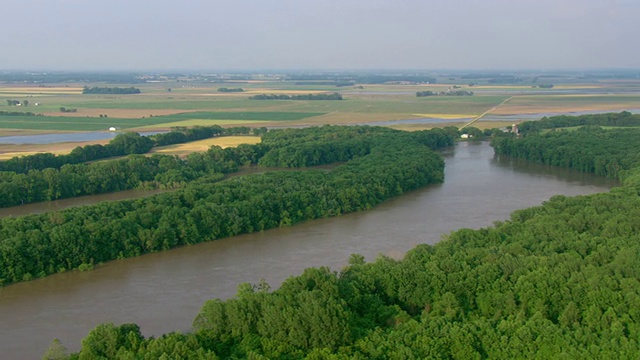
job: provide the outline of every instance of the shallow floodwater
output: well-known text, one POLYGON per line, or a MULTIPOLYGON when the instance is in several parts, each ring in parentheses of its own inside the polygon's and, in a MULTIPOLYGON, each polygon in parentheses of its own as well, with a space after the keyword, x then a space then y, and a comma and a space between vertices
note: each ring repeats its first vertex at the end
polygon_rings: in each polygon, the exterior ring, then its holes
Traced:
MULTIPOLYGON (((81 142, 114 139, 119 132, 98 131, 94 132, 62 133, 31 135, 0 136, 0 144, 46 144, 68 142, 81 142)), ((146 136, 157 134, 162 132, 153 131, 155 132, 140 132, 139 135, 146 136)))
POLYGON ((338 217, 307 222, 303 224, 225 239, 136 258, 110 262, 90 272, 70 272, 0 288, 0 359, 39 359, 54 338, 59 338, 68 349, 75 351, 79 349, 81 339, 98 324, 106 322, 139 324, 145 336, 157 335, 174 330, 187 331, 200 308, 207 299, 232 297, 241 282, 258 283, 262 277, 275 288, 287 277, 300 274, 305 267, 326 265, 338 271, 346 264, 350 254, 359 252, 371 261, 380 253, 397 258, 420 243, 437 243, 443 234, 462 227, 475 228, 489 226, 496 220, 506 220, 512 211, 539 204, 556 194, 575 195, 606 191, 617 183, 602 178, 505 158, 495 158, 488 143, 462 143, 444 153, 446 164, 445 182, 412 192, 386 202, 372 210, 338 217))

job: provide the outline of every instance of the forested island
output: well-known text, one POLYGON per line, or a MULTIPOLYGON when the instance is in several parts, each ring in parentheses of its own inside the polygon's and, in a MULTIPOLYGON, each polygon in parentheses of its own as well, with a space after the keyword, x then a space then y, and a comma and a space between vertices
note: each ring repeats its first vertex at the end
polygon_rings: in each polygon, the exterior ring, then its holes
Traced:
MULTIPOLYGON (((323 268, 312 268, 284 282, 279 289, 271 291, 267 283, 240 285, 236 297, 227 301, 209 300, 194 320, 192 333, 169 333, 158 338, 144 338, 136 324, 102 324, 89 333, 79 352, 63 357, 71 359, 116 358, 185 358, 194 359, 249 358, 361 359, 414 358, 636 358, 640 350, 640 259, 637 255, 640 251, 640 168, 638 164, 638 130, 605 127, 530 132, 517 139, 514 134, 494 138, 497 154, 511 153, 523 158, 571 167, 574 162, 579 170, 595 172, 598 167, 584 165, 584 150, 594 159, 602 156, 604 175, 618 177, 623 185, 606 193, 575 197, 557 196, 539 206, 514 212, 509 220, 481 230, 460 229, 436 245, 419 245, 401 260, 384 257, 367 264, 361 255, 352 255, 349 266, 338 272, 323 268), (623 137, 625 131, 637 135, 623 137), (598 146, 593 146, 593 138, 598 138, 598 146), (554 154, 548 161, 544 154, 554 154)), ((358 168, 369 161, 367 155, 345 163, 358 168)), ((627 115, 611 114, 598 121, 611 122, 627 115)), ((61 344, 54 342, 50 350, 59 352, 61 344)), ((400 167, 393 173, 401 178, 405 172, 400 167)), ((541 127, 548 127, 553 118, 543 121, 541 127)), ((347 181, 358 182, 359 174, 347 181)), ((390 156, 395 164, 402 159, 390 156)))
MULTIPOLYGON (((214 146, 207 152, 191 154, 185 161, 166 156, 146 158, 140 156, 98 164, 94 174, 108 183, 127 184, 151 175, 157 181, 171 183, 176 181, 187 183, 176 191, 134 200, 107 202, 55 212, 18 218, 3 218, 0 224, 0 286, 77 268, 90 268, 94 264, 265 229, 293 224, 310 219, 333 216, 370 208, 389 198, 431 183, 443 181, 444 161, 432 149, 453 145, 453 136, 442 129, 412 133, 373 127, 325 127, 319 128, 276 130, 264 134, 262 143, 223 149, 214 146), (298 168, 345 162, 330 171, 308 170, 293 172, 268 172, 264 174, 237 177, 220 182, 224 174, 233 171, 240 165, 256 164, 261 166, 298 168)), ((77 182, 61 185, 81 187, 94 182, 76 175, 77 182)), ((61 166, 62 173, 69 166, 61 166)), ((54 169, 44 169, 48 173, 54 169)))
POLYGON ((142 93, 140 89, 132 87, 89 87, 85 86, 83 89, 82 94, 116 94, 120 95, 133 94, 137 94, 142 93))
POLYGON ((263 94, 255 95, 248 98, 251 100, 343 100, 342 94, 338 93, 332 93, 328 94, 324 93, 320 93, 318 94, 290 95, 282 94, 263 94))

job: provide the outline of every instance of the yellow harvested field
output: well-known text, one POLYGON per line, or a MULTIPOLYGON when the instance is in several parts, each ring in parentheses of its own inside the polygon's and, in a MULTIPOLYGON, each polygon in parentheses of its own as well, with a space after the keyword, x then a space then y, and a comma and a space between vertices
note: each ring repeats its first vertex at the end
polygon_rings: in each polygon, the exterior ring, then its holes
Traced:
POLYGON ((194 152, 200 152, 208 150, 212 146, 216 145, 224 148, 231 147, 235 147, 242 144, 256 144, 261 142, 261 138, 256 136, 226 136, 224 137, 220 137, 207 139, 181 144, 170 145, 161 147, 154 148, 148 153, 151 154, 157 153, 159 154, 185 156, 194 152))
MULTIPOLYGON (((193 152, 204 151, 208 150, 211 146, 216 145, 224 148, 229 147, 235 147, 241 144, 256 144, 261 141, 261 137, 249 136, 229 136, 223 137, 213 138, 187 143, 154 148, 148 154, 156 153, 185 156, 193 152)), ((0 160, 7 160, 13 157, 31 155, 39 153, 67 154, 71 152, 74 148, 91 144, 106 144, 111 140, 99 140, 101 141, 81 142, 74 142, 47 144, 0 144, 0 160)))
POLYGON ((100 141, 82 142, 71 142, 47 144, 0 144, 0 160, 6 160, 13 157, 31 155, 39 153, 52 153, 57 155, 70 153, 74 148, 91 144, 106 144, 111 140, 98 140, 100 141))
POLYGON ((7 94, 81 94, 83 89, 82 87, 0 87, 0 94, 4 95, 7 94))

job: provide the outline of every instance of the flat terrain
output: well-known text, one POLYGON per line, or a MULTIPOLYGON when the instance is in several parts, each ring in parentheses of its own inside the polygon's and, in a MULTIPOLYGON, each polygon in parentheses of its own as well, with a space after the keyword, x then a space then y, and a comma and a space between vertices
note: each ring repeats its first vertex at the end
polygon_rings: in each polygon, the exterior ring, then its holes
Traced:
MULTIPOLYGON (((0 116, 0 136, 35 134, 58 132, 104 131, 112 126, 126 131, 162 131, 176 126, 217 125, 225 127, 239 126, 262 127, 310 126, 324 124, 380 124, 406 130, 412 130, 448 126, 461 126, 486 112, 473 126, 480 128, 499 127, 522 121, 560 113, 621 111, 625 110, 640 111, 640 79, 581 81, 573 79, 566 83, 556 82, 551 89, 534 87, 528 85, 481 84, 471 86, 463 81, 459 84, 358 84, 340 87, 307 81, 298 84, 294 81, 252 80, 232 80, 220 83, 172 81, 125 85, 95 84, 46 84, 40 85, 0 84, 0 112, 31 112, 43 116, 0 116), (343 101, 293 100, 248 100, 250 96, 257 94, 283 94, 292 95, 340 92, 343 96, 343 101), (141 89, 142 93, 133 95, 82 95, 82 88, 86 86, 134 86, 141 89), (417 91, 443 92, 452 89, 473 91, 475 96, 445 96, 415 97, 417 91), (226 93, 217 91, 219 87, 242 88, 243 92, 226 93), (28 101, 28 106, 9 106, 7 100, 28 101), (61 106, 76 111, 65 113, 60 111, 61 106)), ((65 151, 66 145, 55 144, 39 146, 0 146, 1 157, 40 151, 65 151)))

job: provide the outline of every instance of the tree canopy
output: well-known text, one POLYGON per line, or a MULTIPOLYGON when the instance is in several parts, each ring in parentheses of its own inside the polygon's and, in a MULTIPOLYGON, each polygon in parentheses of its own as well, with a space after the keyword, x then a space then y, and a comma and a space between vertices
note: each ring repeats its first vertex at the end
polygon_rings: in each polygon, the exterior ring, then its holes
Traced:
MULTIPOLYGON (((370 264, 357 254, 351 257, 349 266, 338 272, 325 268, 311 268, 285 281, 279 289, 272 291, 266 283, 240 285, 236 297, 225 301, 215 299, 205 302, 189 333, 170 333, 157 338, 143 338, 135 325, 101 324, 88 335, 79 353, 69 355, 68 359, 113 356, 117 358, 177 358, 384 359, 581 358, 633 359, 640 353, 640 197, 640 168, 635 160, 638 133, 624 137, 625 131, 585 128, 586 136, 570 131, 499 140, 494 144, 499 155, 507 148, 535 161, 540 151, 558 154, 559 165, 570 167, 586 148, 593 157, 603 156, 603 168, 619 170, 606 173, 621 178, 624 185, 607 193, 573 197, 555 196, 540 206, 514 212, 508 220, 480 230, 459 229, 435 245, 419 245, 399 260, 381 256, 370 264), (603 145, 595 148, 593 138, 603 145)), ((365 136, 353 159, 331 172, 296 172, 296 187, 307 177, 323 176, 312 188, 321 192, 312 194, 318 204, 334 200, 353 210, 349 199, 360 194, 396 193, 396 185, 384 186, 389 181, 417 180, 418 187, 425 170, 438 168, 407 165, 431 156, 410 144, 420 138, 437 145, 444 131, 399 136, 382 129, 375 137, 362 127, 365 136), (332 189, 347 196, 329 197, 322 192, 332 189), (402 138, 403 148, 394 147, 402 138)), ((271 134, 271 141, 281 149, 328 137, 329 133, 316 130, 304 137, 289 131, 271 134)), ((285 187, 286 207, 274 207, 271 211, 284 211, 293 223, 298 202, 283 174, 278 175, 285 187)), ((316 156, 304 150, 292 164, 303 164, 316 156)), ((289 164, 286 156, 267 156, 272 149, 261 159, 289 164)), ((351 137, 346 130, 336 135, 344 141, 351 137)), ((244 189, 252 182, 250 177, 242 180, 244 189)), ((208 216, 209 222, 221 216, 208 216)))

